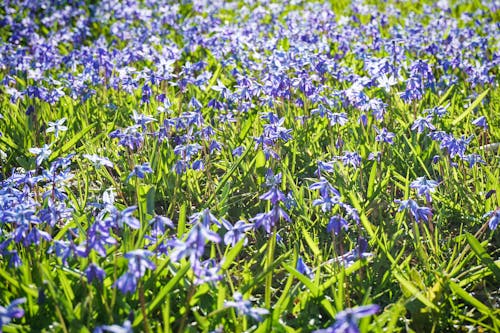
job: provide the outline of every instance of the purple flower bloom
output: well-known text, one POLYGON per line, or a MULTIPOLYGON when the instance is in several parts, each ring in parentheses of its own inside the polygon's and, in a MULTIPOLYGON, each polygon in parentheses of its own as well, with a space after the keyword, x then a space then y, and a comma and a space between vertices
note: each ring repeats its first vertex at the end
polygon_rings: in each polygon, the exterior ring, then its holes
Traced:
POLYGON ((244 300, 242 294, 236 291, 233 296, 234 301, 225 301, 224 304, 225 307, 235 307, 239 315, 243 315, 251 317, 257 321, 262 321, 262 316, 266 315, 270 312, 266 309, 260 308, 253 308, 251 302, 248 300, 244 300))
POLYGON ((128 293, 134 293, 136 290, 138 281, 138 277, 132 272, 126 272, 126 273, 119 277, 115 282, 113 286, 119 289, 121 293, 125 294, 128 293))
POLYGON ((380 142, 384 142, 388 143, 392 145, 394 143, 393 141, 394 136, 395 138, 395 134, 391 132, 389 132, 386 128, 382 128, 380 131, 379 129, 375 127, 375 129, 378 135, 376 136, 375 140, 380 142))
POLYGON ((106 332, 117 333, 133 333, 132 323, 128 320, 126 320, 122 326, 116 324, 110 325, 104 325, 96 327, 93 333, 102 333, 106 332))
POLYGON ((500 222, 500 209, 496 209, 498 210, 487 212, 483 217, 490 217, 488 223, 490 230, 496 230, 497 227, 500 222))
POLYGON ((126 182, 128 182, 128 181, 131 177, 136 176, 139 178, 143 179, 144 178, 146 173, 152 173, 153 171, 151 168, 149 163, 147 162, 141 165, 137 165, 135 166, 133 171, 127 176, 126 182))
POLYGON ((52 153, 53 152, 49 149, 50 147, 51 146, 46 144, 41 148, 30 148, 29 151, 33 154, 37 156, 36 159, 36 165, 39 166, 40 166, 42 162, 48 158, 49 158, 52 153))
POLYGON ((154 255, 151 251, 141 249, 137 249, 126 253, 124 256, 128 261, 128 272, 133 273, 138 279, 144 276, 147 269, 153 270, 156 269, 156 265, 148 258, 154 255))
POLYGON ((361 306, 344 310, 338 313, 335 317, 336 321, 334 325, 328 328, 314 331, 314 333, 359 333, 359 329, 357 324, 358 320, 364 317, 375 314, 379 311, 379 305, 367 305, 365 306, 361 306))
POLYGON ((423 220, 428 223, 431 216, 432 218, 432 211, 430 208, 426 207, 420 207, 414 200, 410 199, 406 200, 395 200, 395 202, 400 204, 398 211, 403 211, 401 210, 409 209, 411 213, 415 219, 416 222, 420 222, 418 221, 423 220))
POLYGON ((487 120, 485 116, 481 116, 473 121, 472 124, 476 126, 481 127, 485 130, 489 129, 488 128, 487 120))
POLYGON ((94 154, 94 155, 85 154, 82 156, 92 162, 97 169, 101 168, 103 166, 111 167, 112 168, 114 166, 113 163, 106 158, 104 158, 94 154))
POLYGON ((430 193, 435 191, 435 189, 439 184, 439 183, 433 180, 427 180, 424 175, 424 177, 420 177, 418 178, 410 184, 410 188, 413 188, 417 190, 417 195, 420 196, 425 196, 427 201, 427 202, 431 202, 432 200, 430 193))
POLYGON ((333 231, 336 236, 340 233, 341 229, 348 230, 348 223, 344 218, 339 215, 334 215, 336 216, 331 217, 329 222, 327 226, 327 232, 329 232, 329 233, 333 231))
POLYGON ((249 224, 242 220, 237 221, 234 226, 228 221, 224 219, 221 219, 222 225, 228 230, 224 236, 224 243, 227 245, 232 244, 230 245, 235 246, 241 239, 245 239, 244 241, 244 245, 248 244, 245 235, 245 233, 254 227, 250 224, 249 224))
POLYGON ((92 283, 93 280, 97 280, 101 282, 102 282, 105 276, 105 274, 104 270, 92 262, 87 268, 85 271, 88 283, 92 283))
POLYGON ((26 302, 26 298, 21 298, 13 300, 7 307, 5 307, 0 305, 0 331, 1 333, 3 327, 7 325, 14 319, 22 318, 24 315, 24 311, 23 309, 18 307, 22 303, 26 302))
POLYGON ((428 116, 424 118, 419 118, 415 120, 411 128, 412 131, 417 130, 417 133, 421 133, 423 132, 425 128, 427 128, 431 130, 435 130, 435 128, 431 122, 432 120, 432 116, 428 116))
POLYGON ((310 268, 303 262, 302 257, 298 256, 300 257, 298 258, 296 268, 298 272, 309 277, 310 279, 314 279, 314 274, 310 268))
POLYGON ((342 164, 345 166, 350 165, 355 168, 358 168, 361 164, 362 160, 360 155, 356 152, 350 152, 346 151, 343 156, 337 157, 337 158, 341 160, 342 164))
POLYGON ((55 138, 58 138, 60 130, 61 131, 65 131, 67 130, 67 126, 62 125, 65 123, 66 119, 67 118, 61 118, 63 119, 58 120, 55 122, 48 122, 48 128, 46 129, 46 133, 54 132, 55 138))

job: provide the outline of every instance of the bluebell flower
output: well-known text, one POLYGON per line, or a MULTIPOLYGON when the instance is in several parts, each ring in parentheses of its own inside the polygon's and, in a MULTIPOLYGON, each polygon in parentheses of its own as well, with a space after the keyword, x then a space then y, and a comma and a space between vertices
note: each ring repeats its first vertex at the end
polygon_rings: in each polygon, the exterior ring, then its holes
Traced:
POLYGON ((473 168, 476 164, 483 164, 485 165, 486 163, 481 155, 474 153, 470 154, 469 154, 462 157, 462 160, 468 162, 469 164, 469 168, 473 168))
POLYGON ((124 254, 124 258, 128 259, 128 272, 133 273, 138 279, 144 276, 147 269, 152 270, 156 269, 156 265, 148 258, 154 255, 151 251, 141 249, 137 249, 124 254))
POLYGON ((245 233, 254 227, 250 224, 249 224, 242 220, 237 221, 234 226, 228 221, 224 219, 221 219, 222 224, 227 231, 224 237, 224 244, 229 245, 235 246, 241 239, 244 239, 244 245, 246 245, 248 241, 246 237, 245 238, 245 233))
POLYGON ((153 171, 149 163, 147 162, 141 165, 136 165, 131 173, 127 176, 126 181, 127 183, 128 181, 128 180, 134 176, 143 179, 147 173, 152 173, 153 171))
POLYGON ((333 326, 329 327, 330 328, 316 330, 312 333, 359 333, 358 322, 361 318, 372 315, 378 312, 380 307, 377 305, 365 305, 340 311, 335 318, 336 321, 333 326))
POLYGON ((1 333, 3 327, 7 325, 14 319, 18 319, 23 317, 24 315, 24 311, 23 309, 19 307, 19 305, 26 302, 25 298, 14 299, 7 307, 0 305, 0 331, 1 333))
POLYGON ((268 310, 261 308, 254 308, 249 300, 244 300, 242 294, 238 292, 234 292, 233 297, 234 301, 224 301, 224 307, 231 307, 236 308, 238 315, 250 316, 250 317, 259 322, 263 320, 263 316, 268 314, 269 312, 268 310))
POLYGON ((428 116, 424 118, 421 117, 416 119, 413 124, 411 128, 412 131, 417 130, 417 133, 421 133, 423 132, 425 128, 427 128, 432 131, 436 129, 432 123, 431 124, 432 118, 432 116, 428 116))
POLYGON ((350 165, 354 168, 358 168, 361 164, 362 160, 360 155, 356 152, 350 152, 346 151, 343 156, 341 156, 336 158, 340 159, 343 165, 346 166, 350 165))
POLYGON ((427 201, 427 202, 431 202, 432 200, 430 193, 435 191, 435 189, 439 184, 439 183, 433 180, 428 180, 424 175, 423 177, 419 177, 414 181, 410 183, 410 188, 413 188, 417 190, 417 195, 420 196, 425 196, 427 201))
POLYGON ((115 288, 119 289, 121 293, 125 294, 130 293, 135 293, 137 287, 138 281, 138 277, 132 272, 128 272, 127 270, 127 272, 118 278, 113 285, 115 288))
POLYGON ((63 125, 66 121, 66 118, 62 118, 54 122, 48 122, 48 128, 46 129, 46 133, 49 133, 54 132, 55 138, 58 138, 59 136, 59 132, 62 132, 67 130, 68 129, 67 126, 63 125))
POLYGON ((313 206, 320 206, 323 212, 327 212, 331 211, 333 207, 340 204, 340 197, 339 197, 335 195, 334 196, 326 195, 328 196, 323 196, 313 201, 313 206))
POLYGON ((496 209, 498 210, 487 212, 483 217, 489 217, 488 225, 491 231, 492 230, 496 230, 497 227, 500 222, 500 209, 496 209))
POLYGON ((485 116, 482 116, 472 121, 473 126, 474 125, 483 128, 485 130, 489 129, 488 128, 488 125, 487 120, 485 116))
POLYGON ((430 208, 426 207, 420 207, 414 200, 410 199, 406 200, 396 200, 394 201, 400 205, 398 211, 407 210, 409 210, 417 223, 421 220, 426 221, 424 222, 429 222, 429 219, 433 216, 432 211, 430 208))
POLYGON ((331 217, 327 226, 327 232, 329 232, 329 233, 333 231, 336 236, 340 233, 341 229, 348 230, 348 223, 343 217, 339 215, 336 215, 331 217))
POLYGON ((114 166, 112 162, 108 159, 103 157, 101 157, 95 154, 91 155, 87 154, 85 154, 82 156, 92 162, 94 166, 98 169, 104 166, 113 168, 112 167, 114 166))
POLYGON ((337 124, 341 126, 345 125, 348 121, 348 118, 346 113, 335 113, 329 112, 327 115, 327 117, 330 121, 330 125, 333 126, 337 124))
POLYGON ((310 278, 310 279, 314 279, 314 274, 310 268, 305 264, 302 258, 302 257, 298 256, 300 257, 298 258, 296 268, 298 272, 310 278))
POLYGON ((93 333, 102 333, 106 332, 115 333, 133 333, 133 329, 132 324, 130 320, 125 320, 125 322, 121 326, 116 324, 110 325, 105 325, 99 326, 94 329, 93 333))
POLYGON ((214 259, 209 259, 202 262, 196 262, 194 266, 192 266, 195 275, 194 284, 199 285, 205 283, 212 283, 220 280, 224 277, 220 273, 221 269, 220 264, 216 263, 214 259))
POLYGON ((375 127, 376 133, 377 131, 377 135, 375 138, 376 141, 389 143, 391 146, 394 142, 393 139, 395 136, 395 134, 391 132, 389 132, 386 128, 382 128, 380 131, 379 129, 375 127))
POLYGON ((41 148, 30 148, 29 150, 32 154, 36 155, 36 166, 40 166, 43 161, 49 158, 52 153, 53 152, 49 149, 51 145, 47 144, 46 144, 41 148))
POLYGON ((92 263, 85 269, 85 273, 87 278, 88 283, 92 283, 92 281, 97 280, 100 282, 102 282, 105 276, 105 271, 97 265, 93 263, 92 263))

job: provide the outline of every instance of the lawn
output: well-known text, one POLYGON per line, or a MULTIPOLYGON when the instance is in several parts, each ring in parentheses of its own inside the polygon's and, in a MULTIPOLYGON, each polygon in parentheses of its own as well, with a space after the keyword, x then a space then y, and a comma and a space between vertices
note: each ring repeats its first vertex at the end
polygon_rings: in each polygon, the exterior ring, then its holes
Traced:
POLYGON ((498 1, 289 1, 57 0, 5 1, 0 7, 0 332, 500 332, 500 185, 500 6, 498 1))

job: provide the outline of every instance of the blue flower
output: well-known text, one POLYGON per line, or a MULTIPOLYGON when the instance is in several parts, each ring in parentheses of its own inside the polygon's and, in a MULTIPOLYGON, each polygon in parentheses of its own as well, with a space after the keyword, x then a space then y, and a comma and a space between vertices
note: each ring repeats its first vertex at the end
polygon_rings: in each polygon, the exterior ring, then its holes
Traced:
POLYGON ((500 209, 496 209, 498 210, 487 212, 483 217, 490 217, 488 224, 491 231, 492 230, 496 230, 497 227, 500 222, 500 209))
POLYGON ((488 126, 487 121, 485 116, 482 116, 472 121, 472 124, 476 126, 481 127, 485 130, 489 129, 488 128, 488 126))
POLYGON ((364 317, 377 313, 379 309, 379 305, 371 305, 361 306, 344 310, 338 313, 335 317, 336 321, 334 325, 328 328, 314 331, 313 333, 358 333, 360 332, 357 324, 358 320, 364 317))
POLYGON ((314 279, 314 274, 310 268, 306 265, 302 259, 303 258, 299 256, 299 259, 298 257, 296 268, 298 272, 309 277, 310 279, 314 279))
POLYGON ((105 332, 118 333, 133 333, 132 324, 129 320, 126 320, 122 326, 116 324, 110 325, 104 325, 96 327, 93 333, 101 333, 105 332))
POLYGON ((428 223, 431 216, 432 218, 432 211, 430 208, 426 207, 422 207, 418 206, 417 202, 411 199, 407 199, 409 200, 395 200, 395 202, 400 204, 398 211, 409 209, 411 213, 415 219, 416 222, 420 222, 418 221, 423 220, 428 223))
POLYGON ((146 173, 152 173, 153 171, 149 163, 145 162, 147 163, 145 163, 141 165, 136 165, 131 173, 127 176, 126 181, 127 182, 131 177, 136 176, 139 178, 143 179, 145 177, 146 173))
POLYGON ((414 181, 410 184, 410 188, 413 188, 417 190, 417 194, 418 196, 422 196, 422 195, 426 197, 427 202, 431 202, 432 200, 430 193, 435 191, 435 189, 439 184, 439 183, 433 180, 427 180, 425 176, 423 177, 419 177, 414 181))
POLYGON ((2 328, 10 323, 13 319, 20 318, 24 316, 24 311, 23 309, 18 307, 22 303, 26 302, 26 298, 21 298, 13 300, 7 307, 5 307, 0 305, 0 332, 2 332, 2 328))
POLYGON ((224 307, 235 307, 239 315, 244 315, 249 316, 259 322, 263 320, 262 316, 266 315, 270 312, 266 309, 260 308, 253 308, 251 302, 248 300, 244 300, 242 294, 238 292, 234 292, 233 297, 234 301, 224 301, 224 307))

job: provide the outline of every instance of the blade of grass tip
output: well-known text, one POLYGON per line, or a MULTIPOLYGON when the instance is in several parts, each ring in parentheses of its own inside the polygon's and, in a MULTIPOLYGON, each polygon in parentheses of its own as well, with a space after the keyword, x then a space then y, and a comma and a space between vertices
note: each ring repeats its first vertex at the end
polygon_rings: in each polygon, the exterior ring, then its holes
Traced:
POLYGON ((186 223, 187 205, 185 201, 180 208, 178 221, 177 232, 177 238, 179 238, 179 239, 184 235, 186 228, 186 223))
POLYGON ((234 173, 247 155, 248 155, 251 150, 250 148, 252 144, 252 142, 246 146, 246 147, 245 151, 231 168, 223 177, 219 183, 214 191, 206 202, 204 206, 206 208, 210 205, 215 198, 217 194, 224 186, 229 179, 234 173))
POLYGON ((409 291, 410 293, 426 306, 436 311, 438 311, 439 310, 435 304, 425 297, 421 291, 417 288, 409 281, 402 277, 399 273, 393 271, 392 275, 398 280, 402 287, 409 291))
MULTIPOLYGON (((147 314, 150 314, 160 303, 171 291, 179 282, 184 275, 188 272, 190 266, 187 262, 166 285, 162 287, 158 294, 148 306, 147 309, 147 314)), ((139 312, 136 317, 133 323, 133 327, 137 327, 143 321, 143 316, 141 312, 139 312)))
POLYGON ((237 255, 239 254, 243 247, 243 245, 245 241, 246 240, 242 239, 224 256, 224 261, 221 266, 222 270, 227 270, 229 267, 234 261, 237 255))
POLYGON ((69 141, 65 144, 59 149, 55 151, 54 152, 49 158, 49 162, 51 162, 57 158, 58 157, 70 150, 78 141, 82 139, 84 135, 85 135, 92 129, 96 126, 96 123, 93 123, 84 128, 83 130, 79 132, 69 141))
POLYGON ((443 104, 447 99, 454 89, 455 85, 452 85, 440 99, 438 103, 438 105, 443 105, 443 104))
POLYGON ((282 265, 283 269, 284 268, 294 277, 296 278, 302 283, 306 286, 311 293, 313 297, 319 297, 320 295, 320 291, 312 282, 309 277, 306 276, 297 271, 296 269, 291 266, 284 263, 282 265))
POLYGON ((448 281, 449 285, 453 293, 454 293, 465 301, 472 305, 479 311, 485 315, 491 318, 495 324, 495 326, 500 326, 500 320, 497 319, 494 313, 494 309, 492 309, 487 306, 474 297, 469 293, 460 287, 459 285, 452 281, 448 281))
POLYGON ((466 233, 465 235, 468 243, 480 261, 491 270, 494 275, 496 280, 500 282, 500 269, 495 263, 484 248, 476 238, 470 233, 466 233))
POLYGON ((455 126, 461 121, 471 112, 477 107, 486 96, 489 92, 490 89, 488 88, 476 98, 476 100, 459 116, 452 122, 452 125, 455 126))

